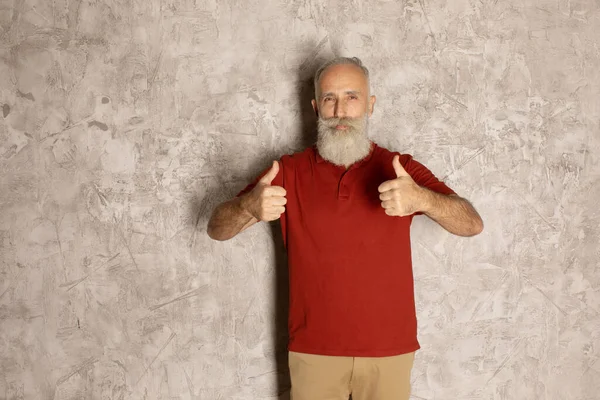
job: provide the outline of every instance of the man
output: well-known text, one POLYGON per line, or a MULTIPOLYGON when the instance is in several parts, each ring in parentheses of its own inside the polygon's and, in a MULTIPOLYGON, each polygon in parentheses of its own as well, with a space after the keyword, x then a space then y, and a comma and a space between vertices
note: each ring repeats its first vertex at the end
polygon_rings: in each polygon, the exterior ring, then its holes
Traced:
POLYGON ((316 145, 298 153, 283 156, 233 199, 217 206, 208 224, 208 234, 215 240, 227 240, 259 221, 270 221, 280 218, 284 243, 288 253, 290 287, 289 340, 289 360, 292 400, 347 400, 351 393, 353 400, 408 400, 410 393, 410 375, 415 353, 418 348, 410 242, 410 225, 414 215, 425 214, 454 235, 474 236, 483 230, 482 220, 470 203, 457 195, 426 168, 409 155, 392 152, 370 141, 367 134, 368 119, 372 114, 376 98, 369 95, 369 73, 358 58, 337 58, 323 65, 315 74, 315 99, 311 102, 318 117, 318 139, 316 145))

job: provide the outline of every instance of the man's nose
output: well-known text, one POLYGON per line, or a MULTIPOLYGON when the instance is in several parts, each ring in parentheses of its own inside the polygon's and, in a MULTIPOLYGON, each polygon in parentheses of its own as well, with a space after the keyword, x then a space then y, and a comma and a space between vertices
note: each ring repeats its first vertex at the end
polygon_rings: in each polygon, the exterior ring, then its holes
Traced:
POLYGON ((346 107, 343 101, 337 101, 335 105, 334 112, 334 116, 337 118, 345 118, 346 116, 346 107))

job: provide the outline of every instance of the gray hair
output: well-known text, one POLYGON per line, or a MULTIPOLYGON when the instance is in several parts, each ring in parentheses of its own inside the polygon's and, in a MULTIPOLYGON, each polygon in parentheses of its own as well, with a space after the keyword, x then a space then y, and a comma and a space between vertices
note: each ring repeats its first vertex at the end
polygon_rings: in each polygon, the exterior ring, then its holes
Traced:
POLYGON ((333 59, 322 64, 315 74, 314 79, 314 83, 315 97, 318 97, 319 87, 320 80, 321 76, 326 69, 332 66, 339 65, 354 65, 360 68, 363 72, 367 80, 367 87, 369 87, 369 73, 368 69, 364 66, 361 60, 357 57, 338 57, 333 59))

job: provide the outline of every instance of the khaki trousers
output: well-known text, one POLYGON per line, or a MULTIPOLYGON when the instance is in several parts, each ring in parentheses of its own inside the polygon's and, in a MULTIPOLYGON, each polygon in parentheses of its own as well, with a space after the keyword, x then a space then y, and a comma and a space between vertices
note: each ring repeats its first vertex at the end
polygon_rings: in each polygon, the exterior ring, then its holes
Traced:
POLYGON ((397 356, 385 357, 347 357, 325 356, 293 352, 289 352, 289 365, 291 381, 291 400, 347 400, 352 394, 352 400, 408 400, 410 396, 410 379, 415 353, 410 353, 397 356))

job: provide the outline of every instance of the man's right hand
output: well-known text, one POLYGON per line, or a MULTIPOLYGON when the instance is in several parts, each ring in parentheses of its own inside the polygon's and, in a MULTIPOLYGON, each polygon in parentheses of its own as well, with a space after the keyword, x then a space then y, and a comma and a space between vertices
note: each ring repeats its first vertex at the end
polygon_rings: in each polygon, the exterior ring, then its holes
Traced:
POLYGON ((253 189, 248 194, 241 204, 243 208, 255 218, 260 221, 272 221, 280 218, 281 214, 285 211, 285 205, 287 201, 285 197, 286 191, 283 187, 270 185, 279 171, 279 164, 275 160, 271 169, 261 178, 253 189))

